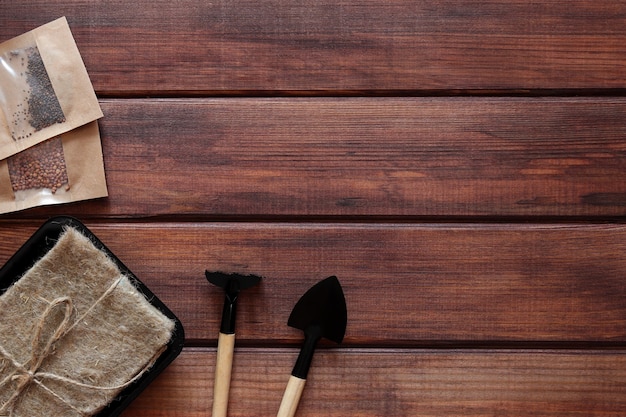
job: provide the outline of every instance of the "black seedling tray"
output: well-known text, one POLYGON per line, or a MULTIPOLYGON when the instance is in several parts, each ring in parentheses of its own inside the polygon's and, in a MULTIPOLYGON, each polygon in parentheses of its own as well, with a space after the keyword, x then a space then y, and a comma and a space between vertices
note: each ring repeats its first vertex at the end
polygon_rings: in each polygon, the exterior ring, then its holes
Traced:
POLYGON ((79 221, 71 217, 62 216, 50 219, 35 232, 28 240, 7 262, 0 270, 0 294, 4 293, 8 287, 18 280, 40 259, 50 250, 54 247, 65 227, 69 226, 74 228, 90 239, 95 247, 107 254, 113 261, 124 275, 128 277, 153 306, 175 322, 175 326, 172 337, 165 350, 157 360, 153 367, 120 393, 106 408, 95 416, 100 417, 117 417, 181 352, 184 342, 184 330, 180 321, 86 226, 79 221))

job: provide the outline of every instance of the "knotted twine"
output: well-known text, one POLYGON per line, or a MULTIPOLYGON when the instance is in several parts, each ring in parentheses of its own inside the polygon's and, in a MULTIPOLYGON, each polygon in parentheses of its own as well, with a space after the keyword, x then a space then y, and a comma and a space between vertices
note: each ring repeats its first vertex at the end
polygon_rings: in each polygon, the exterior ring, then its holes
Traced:
POLYGON ((149 369, 164 350, 172 334, 174 323, 150 304, 108 256, 93 245, 90 240, 74 229, 68 227, 53 248, 0 297, 0 416, 27 417, 42 415, 91 416, 103 409, 119 392, 139 378, 149 369))

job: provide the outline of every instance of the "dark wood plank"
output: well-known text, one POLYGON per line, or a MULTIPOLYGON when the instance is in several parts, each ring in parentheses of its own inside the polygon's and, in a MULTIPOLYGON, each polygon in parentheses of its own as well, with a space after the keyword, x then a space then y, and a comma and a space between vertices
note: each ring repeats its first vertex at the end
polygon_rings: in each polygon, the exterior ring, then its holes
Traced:
MULTIPOLYGON (((467 416, 476 417, 512 415, 519 417, 542 416, 566 417, 583 416, 622 417, 626 407, 626 393, 623 388, 626 377, 626 352, 622 351, 414 351, 338 350, 317 351, 298 410, 298 416, 425 416, 434 417, 467 416)), ((123 413, 123 417, 160 416, 176 416, 198 417, 208 415, 211 405, 215 351, 188 349, 123 413)), ((238 349, 235 355, 229 416, 275 416, 296 352, 292 350, 238 349)))
MULTIPOLYGON (((155 292, 182 320, 189 343, 205 345, 215 343, 224 295, 222 290, 209 284, 204 277, 204 269, 257 274, 267 277, 261 284, 242 294, 238 316, 238 339, 245 345, 294 344, 301 338, 302 333, 285 325, 296 300, 314 283, 330 275, 337 275, 343 285, 348 305, 349 320, 345 343, 354 346, 438 346, 442 344, 499 346, 503 344, 538 345, 620 345, 626 343, 626 227, 622 225, 517 225, 451 224, 447 225, 369 224, 156 223, 133 224, 95 223, 91 228, 127 266, 155 292)), ((0 262, 4 262, 33 231, 32 227, 6 222, 0 229, 0 262)))
POLYGON ((183 216, 194 218, 225 216, 253 217, 282 216, 488 217, 517 216, 626 216, 626 100, 621 98, 459 98, 241 99, 137 100, 103 100, 104 119, 100 121, 110 197, 101 201, 29 212, 24 215, 64 213, 93 217, 132 217, 183 216))
POLYGON ((524 0, 464 1, 412 0, 304 3, 289 0, 212 2, 201 0, 134 2, 97 2, 81 0, 54 1, 24 0, 0 9, 0 39, 9 39, 61 15, 67 16, 97 92, 104 95, 218 93, 289 91, 347 92, 352 91, 381 91, 587 89, 626 88, 624 74, 626 27, 622 3, 609 0, 578 0, 568 2, 567 7, 558 2, 529 2, 524 0))

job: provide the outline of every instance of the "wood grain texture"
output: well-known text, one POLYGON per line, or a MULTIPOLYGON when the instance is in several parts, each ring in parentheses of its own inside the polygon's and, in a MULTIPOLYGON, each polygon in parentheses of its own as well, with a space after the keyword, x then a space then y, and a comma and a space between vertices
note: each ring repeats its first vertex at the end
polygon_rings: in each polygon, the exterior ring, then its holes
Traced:
POLYGON ((265 275, 262 284, 241 294, 229 416, 275 416, 303 335, 285 324, 292 307, 305 290, 328 275, 338 275, 346 294, 349 324, 343 345, 322 341, 296 416, 622 417, 626 412, 626 81, 626 5, 623 1, 427 0, 295 1, 291 0, 165 1, 21 0, 0 5, 0 42, 66 15, 105 114, 100 124, 109 198, 11 213, 0 218, 0 264, 4 263, 46 218, 59 213, 77 216, 182 320, 188 337, 182 355, 124 412, 124 417, 197 417, 209 415, 223 292, 205 281, 204 269, 265 275))
MULTIPOLYGON (((626 407, 626 400, 623 392, 626 381, 626 355, 624 351, 557 351, 407 350, 402 351, 333 349, 317 352, 297 413, 300 417, 313 416, 417 416, 436 417, 465 416, 478 417, 512 415, 519 417, 541 416, 576 417, 583 416, 622 417, 626 407)), ((215 350, 188 349, 123 413, 123 417, 161 416, 199 417, 208 415, 215 350)), ((236 351, 229 416, 275 416, 296 354, 295 350, 267 349, 240 349, 236 351)))
POLYGON ((219 93, 289 91, 335 92, 376 91, 590 89, 626 88, 625 63, 626 20, 621 1, 568 1, 567 8, 557 1, 530 2, 523 0, 467 1, 413 0, 334 2, 300 2, 287 0, 210 2, 198 0, 135 2, 98 2, 83 0, 64 0, 60 1, 24 0, 0 9, 0 39, 8 39, 62 15, 67 16, 97 92, 108 95, 219 93))
MULTIPOLYGON (((295 344, 303 337, 301 332, 286 326, 288 316, 299 297, 314 283, 331 275, 338 276, 346 294, 349 316, 344 344, 359 346, 406 346, 479 344, 497 346, 503 343, 537 346, 548 344, 626 344, 626 227, 617 225, 584 225, 556 226, 460 224, 456 225, 366 224, 311 224, 173 223, 119 224, 93 224, 92 231, 160 298, 181 318, 189 344, 216 344, 224 295, 222 290, 209 284, 204 277, 204 270, 258 274, 265 277, 261 284, 241 293, 237 329, 237 343, 245 345, 295 344)), ((14 225, 0 228, 0 255, 3 262, 18 248, 10 242, 25 241, 32 229, 14 225)))
POLYGON ((149 100, 102 100, 105 117, 100 122, 110 198, 85 204, 30 211, 27 215, 65 213, 91 217, 136 217, 175 216, 202 219, 230 216, 249 218, 268 216, 299 217, 305 216, 464 217, 626 216, 626 100, 622 98, 321 98, 221 99, 149 100))

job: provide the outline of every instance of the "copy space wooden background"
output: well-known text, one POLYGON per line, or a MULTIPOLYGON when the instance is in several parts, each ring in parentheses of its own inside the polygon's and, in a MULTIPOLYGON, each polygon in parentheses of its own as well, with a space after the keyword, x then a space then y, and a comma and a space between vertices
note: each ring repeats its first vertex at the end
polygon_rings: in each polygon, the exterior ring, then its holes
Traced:
POLYGON ((320 344, 297 416, 625 416, 626 403, 626 2, 613 0, 533 1, 520 0, 418 1, 161 0, 141 1, 24 0, 0 5, 0 38, 4 41, 65 14, 105 113, 100 125, 110 196, 106 199, 29 210, 0 217, 0 262, 6 261, 42 222, 54 214, 76 215, 181 318, 187 334, 187 345, 178 359, 125 411, 124 416, 200 417, 210 415, 216 341, 224 293, 205 282, 204 269, 260 274, 267 279, 241 295, 229 416, 275 416, 303 334, 285 325, 298 296, 319 280, 336 273, 346 292, 349 320, 344 344, 320 344))

